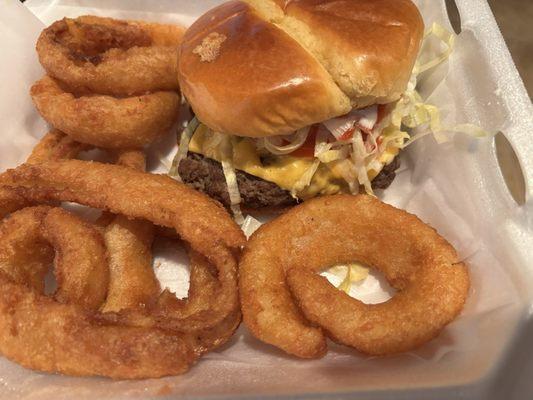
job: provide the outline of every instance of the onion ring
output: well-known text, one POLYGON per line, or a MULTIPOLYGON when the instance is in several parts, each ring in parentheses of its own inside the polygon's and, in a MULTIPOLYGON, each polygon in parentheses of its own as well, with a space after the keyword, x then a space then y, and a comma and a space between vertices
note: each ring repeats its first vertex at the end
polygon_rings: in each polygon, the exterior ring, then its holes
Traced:
POLYGON ((14 282, 28 285, 39 293, 44 293, 44 278, 47 271, 54 258, 54 251, 44 237, 41 228, 42 222, 51 208, 47 205, 46 206, 29 207, 14 213, 3 220, 0 226, 0 269, 7 273, 14 282))
POLYGON ((144 172, 146 169, 146 156, 142 151, 136 150, 125 149, 121 149, 115 152, 116 160, 115 164, 128 167, 138 171, 144 172))
MULTIPOLYGON (((168 316, 169 323, 159 315, 153 316, 128 309, 117 313, 94 313, 75 304, 59 304, 15 282, 4 273, 0 274, 0 350, 8 357, 25 366, 47 371, 57 371, 75 375, 102 375, 118 378, 154 377, 182 373, 203 353, 226 342, 240 323, 240 311, 238 306, 221 315, 215 323, 205 327, 194 325, 181 327, 166 329, 184 316, 168 316), (56 329, 57 326, 70 326, 68 330, 56 329), (60 351, 59 343, 69 349, 60 351), (38 351, 41 357, 34 357, 38 351)), ((5 173, 9 188, 25 201, 72 201, 135 218, 140 218, 175 229, 203 258, 195 264, 207 271, 215 269, 221 288, 225 276, 232 276, 236 287, 236 254, 245 241, 243 233, 220 205, 170 178, 138 172, 126 167, 73 160, 21 166, 5 173)), ((191 296, 201 296, 192 285, 191 296)), ((211 295, 211 302, 218 301, 211 295)), ((197 303, 204 302, 199 297, 197 303)))
MULTIPOLYGON (((192 328, 200 329, 201 334, 198 339, 206 351, 218 347, 226 342, 240 323, 241 319, 240 307, 238 303, 236 283, 237 279, 236 270, 232 276, 235 285, 229 289, 221 284, 216 269, 200 254, 190 249, 189 253, 191 274, 187 299, 178 299, 167 290, 160 295, 156 309, 161 324, 160 317, 166 312, 174 317, 171 321, 176 328, 176 321, 181 320, 192 328), (228 299, 227 291, 233 289, 234 299, 228 299), (226 305, 217 309, 216 304, 224 303, 226 305), (218 311, 218 317, 215 316, 218 311)), ((169 326, 163 321, 161 326, 169 326)))
POLYGON ((46 76, 34 84, 31 89, 31 95, 35 105, 41 115, 49 124, 62 131, 78 142, 106 148, 140 148, 152 142, 170 129, 176 120, 178 113, 180 101, 180 96, 177 92, 163 91, 132 97, 118 98, 102 95, 90 95, 77 97, 63 89, 57 81, 50 77, 46 76))
POLYGON ((179 233, 181 238, 189 243, 193 249, 206 256, 209 261, 214 264, 218 261, 226 262, 229 258, 233 259, 231 251, 245 245, 245 239, 243 234, 221 205, 202 194, 166 176, 138 172, 126 167, 76 160, 47 162, 36 165, 23 165, 5 172, 15 193, 28 200, 43 201, 53 200, 74 202, 135 218, 150 220, 155 224, 173 228, 179 233))
POLYGON ((153 272, 151 248, 153 239, 153 225, 145 221, 127 219, 125 216, 120 215, 115 217, 111 223, 105 228, 104 238, 109 254, 110 279, 107 300, 102 308, 102 312, 119 311, 125 308, 145 307, 155 300, 160 290, 158 282, 153 272))
POLYGON ((26 161, 29 164, 38 164, 47 161, 55 161, 63 159, 69 159, 74 158, 82 151, 88 149, 88 146, 74 140, 57 129, 53 129, 45 135, 33 149, 30 155, 26 161))
MULTIPOLYGON (((190 331, 210 328, 229 318, 233 320, 234 311, 239 308, 239 303, 237 281, 237 269, 226 266, 216 272, 205 257, 195 251, 190 251, 191 269, 190 285, 188 298, 184 300, 178 300, 167 291, 163 292, 156 305, 150 312, 151 316, 157 321, 157 325, 169 329, 181 331, 190 331)), ((130 320, 139 316, 129 314, 125 317, 130 320)))
MULTIPOLYGON (((122 215, 115 216, 104 230, 104 238, 109 254, 109 264, 110 278, 106 302, 102 307, 103 312, 119 311, 126 308, 145 307, 154 302, 160 292, 160 288, 152 267, 152 257, 151 248, 154 236, 154 228, 152 224, 146 221, 132 220, 122 215)), ((145 155, 139 151, 121 151, 117 156, 116 164, 125 166, 140 171, 145 171, 145 155)))
POLYGON ((74 304, 62 304, 16 283, 0 270, 0 342, 0 351, 8 358, 28 368, 71 375, 99 375, 119 379, 132 379, 179 374, 185 372, 198 356, 195 350, 195 341, 188 336, 158 329, 130 327, 103 323, 97 319, 96 315, 74 304))
POLYGON ((0 268, 16 282, 22 284, 30 283, 31 287, 43 294, 44 288, 44 276, 53 260, 52 248, 56 249, 55 258, 55 272, 58 288, 54 295, 55 300, 64 303, 73 303, 95 311, 106 298, 108 276, 107 255, 102 235, 93 226, 61 208, 53 208, 46 206, 26 207, 15 212, 3 221, 0 230, 0 268))
POLYGON ((313 354, 314 347, 301 349, 301 340, 292 329, 293 324, 300 330, 311 329, 311 323, 322 327, 333 340, 372 355, 383 355, 410 350, 435 337, 462 309, 468 293, 469 281, 466 265, 459 261, 453 247, 434 230, 413 215, 385 204, 370 196, 337 195, 314 199, 301 205, 262 227, 254 234, 246 247, 239 269, 242 307, 245 323, 258 338, 299 356, 313 354), (398 292, 390 301, 375 305, 367 305, 336 289, 316 273, 329 266, 348 263, 356 260, 380 270, 398 292), (310 323, 294 312, 299 308, 310 323), (297 308, 290 295, 296 298, 297 308))
MULTIPOLYGON (((44 136, 32 151, 26 162, 28 164, 37 164, 46 161, 55 161, 63 159, 67 159, 75 157, 80 151, 85 150, 87 146, 73 140, 57 129, 53 129, 44 136)), ((0 187, 0 218, 4 217, 10 213, 25 207, 36 205, 35 202, 26 201, 11 190, 5 187, 0 187)), ((0 174, 0 184, 5 184, 10 182, 5 174, 0 174)))
POLYGON ((177 71, 177 48, 185 29, 178 26, 132 21, 124 21, 92 16, 83 16, 75 19, 65 18, 54 23, 41 33, 36 46, 40 61, 48 74, 66 83, 69 87, 78 92, 85 91, 113 95, 125 95, 142 94, 149 91, 178 90, 177 71))
MULTIPOLYGON (((76 216, 60 208, 52 208, 42 222, 43 237, 56 249, 55 264, 55 274, 58 287, 54 297, 58 302, 76 304, 90 310, 97 310, 106 298, 109 274, 106 249, 102 235, 95 227, 76 216)), ((27 208, 17 212, 25 212, 27 208)))

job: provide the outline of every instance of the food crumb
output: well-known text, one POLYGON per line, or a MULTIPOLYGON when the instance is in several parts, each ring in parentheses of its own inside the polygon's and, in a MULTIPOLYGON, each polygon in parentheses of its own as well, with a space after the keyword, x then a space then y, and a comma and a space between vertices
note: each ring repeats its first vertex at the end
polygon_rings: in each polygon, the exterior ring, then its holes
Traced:
POLYGON ((163 396, 168 395, 172 393, 172 390, 170 386, 168 385, 164 385, 157 391, 156 395, 161 396, 163 396))
POLYGON ((212 32, 203 39, 201 44, 196 47, 193 51, 193 53, 199 55, 202 62, 212 62, 219 56, 221 44, 228 38, 224 35, 216 32, 212 32))

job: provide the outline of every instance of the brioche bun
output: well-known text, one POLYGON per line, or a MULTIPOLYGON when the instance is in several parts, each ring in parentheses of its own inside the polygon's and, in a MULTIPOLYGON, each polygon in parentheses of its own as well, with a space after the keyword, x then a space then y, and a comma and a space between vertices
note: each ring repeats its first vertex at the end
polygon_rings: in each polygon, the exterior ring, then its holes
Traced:
POLYGON ((201 16, 185 33, 179 52, 178 75, 181 89, 199 119, 214 130, 229 134, 252 137, 262 137, 290 133, 303 127, 345 114, 352 109, 395 101, 404 92, 417 56, 423 32, 423 21, 415 5, 409 0, 238 0, 225 3, 201 16))

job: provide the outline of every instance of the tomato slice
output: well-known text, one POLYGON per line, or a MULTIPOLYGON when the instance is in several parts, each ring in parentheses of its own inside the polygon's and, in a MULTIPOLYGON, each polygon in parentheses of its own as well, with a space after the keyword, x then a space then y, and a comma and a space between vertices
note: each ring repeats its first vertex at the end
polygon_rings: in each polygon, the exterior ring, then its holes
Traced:
POLYGON ((311 158, 314 157, 315 143, 319 125, 314 123, 311 127, 306 140, 299 148, 289 154, 295 157, 307 157, 311 158))
POLYGON ((377 113, 377 117, 376 124, 377 124, 386 116, 387 112, 387 104, 379 104, 378 107, 377 113))
POLYGON ((339 140, 348 140, 352 138, 355 131, 355 127, 353 127, 345 132, 340 136, 339 140))

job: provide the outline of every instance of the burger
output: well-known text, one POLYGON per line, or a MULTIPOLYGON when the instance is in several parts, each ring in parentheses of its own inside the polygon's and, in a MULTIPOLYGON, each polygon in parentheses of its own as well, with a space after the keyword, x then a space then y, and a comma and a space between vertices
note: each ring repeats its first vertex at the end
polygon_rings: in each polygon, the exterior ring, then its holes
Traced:
POLYGON ((421 43, 424 27, 420 12, 410 0, 238 0, 225 3, 207 12, 188 29, 179 50, 178 74, 181 90, 195 115, 181 136, 177 160, 177 173, 182 181, 235 209, 239 204, 249 209, 263 209, 288 206, 315 196, 386 188, 394 178, 398 165, 397 156, 408 136, 394 112, 408 85, 421 43))

